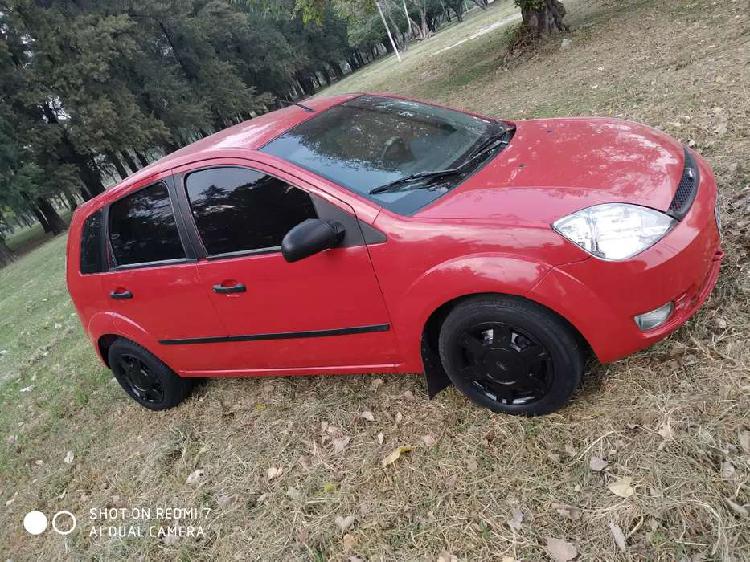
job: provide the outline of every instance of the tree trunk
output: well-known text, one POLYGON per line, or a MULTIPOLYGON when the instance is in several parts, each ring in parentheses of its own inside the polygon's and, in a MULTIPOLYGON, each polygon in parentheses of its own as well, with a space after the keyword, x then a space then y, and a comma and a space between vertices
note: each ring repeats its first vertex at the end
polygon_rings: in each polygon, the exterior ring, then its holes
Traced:
POLYGON ((419 11, 421 28, 420 31, 423 40, 429 36, 430 32, 427 22, 426 8, 420 7, 419 11))
POLYGON ((534 6, 522 6, 522 18, 523 26, 533 35, 537 37, 557 31, 569 31, 568 26, 563 23, 563 19, 566 13, 566 9, 560 0, 545 0, 534 6))
POLYGON ((406 0, 403 0, 403 7, 407 23, 407 27, 409 35, 413 37, 413 31, 411 25, 411 20, 409 16, 408 8, 407 7, 406 0))
MULTIPOLYGON (((89 192, 93 195, 97 195, 104 192, 104 187, 101 180, 100 174, 92 155, 79 152, 69 137, 66 130, 63 126, 61 136, 62 148, 61 159, 65 162, 76 166, 79 172, 79 176, 89 192)), ((42 110, 46 119, 49 124, 60 126, 57 115, 50 105, 46 103, 42 105, 42 110)))
POLYGON ((62 191, 68 206, 72 212, 74 210, 77 208, 77 202, 72 192, 68 188, 63 188, 62 191))
POLYGON ((0 268, 12 262, 15 258, 14 252, 7 246, 4 236, 0 232, 0 268))
POLYGON ((122 163, 120 159, 115 152, 111 151, 107 151, 105 154, 107 158, 114 166, 117 172, 120 176, 122 180, 125 180, 129 175, 127 171, 122 163))
POLYGON ((133 159, 131 155, 125 150, 120 152, 122 158, 126 165, 133 173, 137 172, 139 168, 136 163, 133 159))
MULTIPOLYGON (((4 234, 0 230, 0 267, 2 267, 13 261, 15 256, 13 252, 7 245, 5 239, 4 234)), ((1 211, 0 214, 0 226, 4 221, 1 211)))
POLYGON ((149 163, 145 155, 141 152, 137 150, 134 150, 137 159, 142 167, 146 167, 149 163))
POLYGON ((51 228, 45 216, 41 211, 36 204, 27 193, 22 191, 21 196, 27 204, 29 208, 36 218, 41 225, 45 233, 51 232, 51 228))
POLYGON ((55 235, 60 234, 66 230, 66 225, 53 206, 48 200, 42 197, 37 197, 36 200, 37 206, 44 215, 50 230, 55 235))
POLYGON ((376 5, 380 16, 387 33, 388 38, 395 53, 399 62, 401 62, 401 56, 397 48, 384 14, 381 4, 380 0, 376 0, 376 5))

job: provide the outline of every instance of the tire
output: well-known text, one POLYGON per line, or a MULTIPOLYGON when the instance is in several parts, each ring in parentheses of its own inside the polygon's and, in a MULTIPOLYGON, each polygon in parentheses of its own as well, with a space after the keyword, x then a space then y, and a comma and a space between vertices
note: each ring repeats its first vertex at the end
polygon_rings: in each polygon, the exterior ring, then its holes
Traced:
POLYGON ((471 297, 454 307, 443 322, 439 338, 439 350, 441 361, 452 383, 476 404, 496 412, 531 416, 551 413, 566 405, 580 382, 584 367, 584 352, 576 332, 562 319, 544 307, 523 298, 497 295, 471 297))
POLYGON ((118 339, 109 347, 108 358, 109 364, 117 381, 130 397, 144 407, 153 410, 165 410, 176 406, 189 395, 193 385, 193 380, 181 378, 165 364, 149 351, 131 341, 123 339, 118 339))

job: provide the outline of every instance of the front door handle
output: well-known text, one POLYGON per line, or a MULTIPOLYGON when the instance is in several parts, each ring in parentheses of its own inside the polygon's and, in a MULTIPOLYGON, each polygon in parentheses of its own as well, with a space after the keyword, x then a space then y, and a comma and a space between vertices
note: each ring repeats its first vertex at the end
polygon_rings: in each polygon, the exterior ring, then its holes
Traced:
POLYGON ((133 297, 132 292, 126 289, 116 289, 109 294, 112 299, 119 300, 132 299, 133 297))
POLYGON ((245 285, 241 283, 236 283, 232 285, 217 284, 213 286, 213 290, 215 293, 224 294, 243 293, 247 290, 245 285))

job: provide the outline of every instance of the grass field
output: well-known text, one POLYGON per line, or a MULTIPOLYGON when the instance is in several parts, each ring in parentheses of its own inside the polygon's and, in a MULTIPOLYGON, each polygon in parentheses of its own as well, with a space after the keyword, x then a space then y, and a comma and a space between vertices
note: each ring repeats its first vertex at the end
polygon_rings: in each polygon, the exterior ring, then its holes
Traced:
POLYGON ((392 58, 377 62, 324 92, 371 90, 399 92, 507 118, 592 114, 624 117, 657 126, 700 150, 713 163, 721 189, 726 259, 718 287, 704 309, 674 336, 646 351, 612 365, 591 367, 573 404, 557 414, 534 420, 492 415, 473 407, 453 389, 428 402, 421 377, 320 377, 208 381, 179 409, 151 414, 129 400, 98 361, 81 331, 64 286, 64 238, 54 239, 0 271, 0 552, 2 559, 265 560, 476 560, 545 560, 548 539, 561 539, 575 546, 580 560, 750 560, 750 258, 750 17, 746 2, 713 2, 709 0, 569 0, 569 22, 575 28, 565 49, 556 38, 532 56, 506 58, 504 26, 478 33, 513 13, 508 0, 409 49, 400 65, 392 58), (91 537, 93 507, 210 507, 201 538, 91 537), (51 513, 65 508, 79 516, 78 529, 66 537, 50 532, 32 538, 19 522, 31 508, 51 513), (380 461, 398 445, 414 449, 385 469, 380 461), (603 470, 592 470, 591 461, 607 461, 603 470))

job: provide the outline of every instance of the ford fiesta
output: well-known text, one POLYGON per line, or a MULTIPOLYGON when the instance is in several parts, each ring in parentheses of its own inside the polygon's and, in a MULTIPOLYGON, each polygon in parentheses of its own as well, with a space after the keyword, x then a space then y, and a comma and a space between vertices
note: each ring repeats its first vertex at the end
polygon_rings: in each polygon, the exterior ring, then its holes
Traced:
POLYGON ((715 178, 704 159, 661 132, 634 123, 609 119, 545 119, 509 122, 391 96, 348 95, 307 101, 230 128, 171 154, 82 206, 73 217, 68 243, 67 282, 82 323, 97 352, 131 398, 154 411, 173 407, 186 397, 196 377, 261 376, 361 373, 425 373, 430 396, 452 383, 474 402, 497 412, 531 415, 549 413, 564 405, 577 387, 589 352, 603 362, 611 362, 657 342, 684 323, 703 303, 716 283, 721 259, 715 178))

